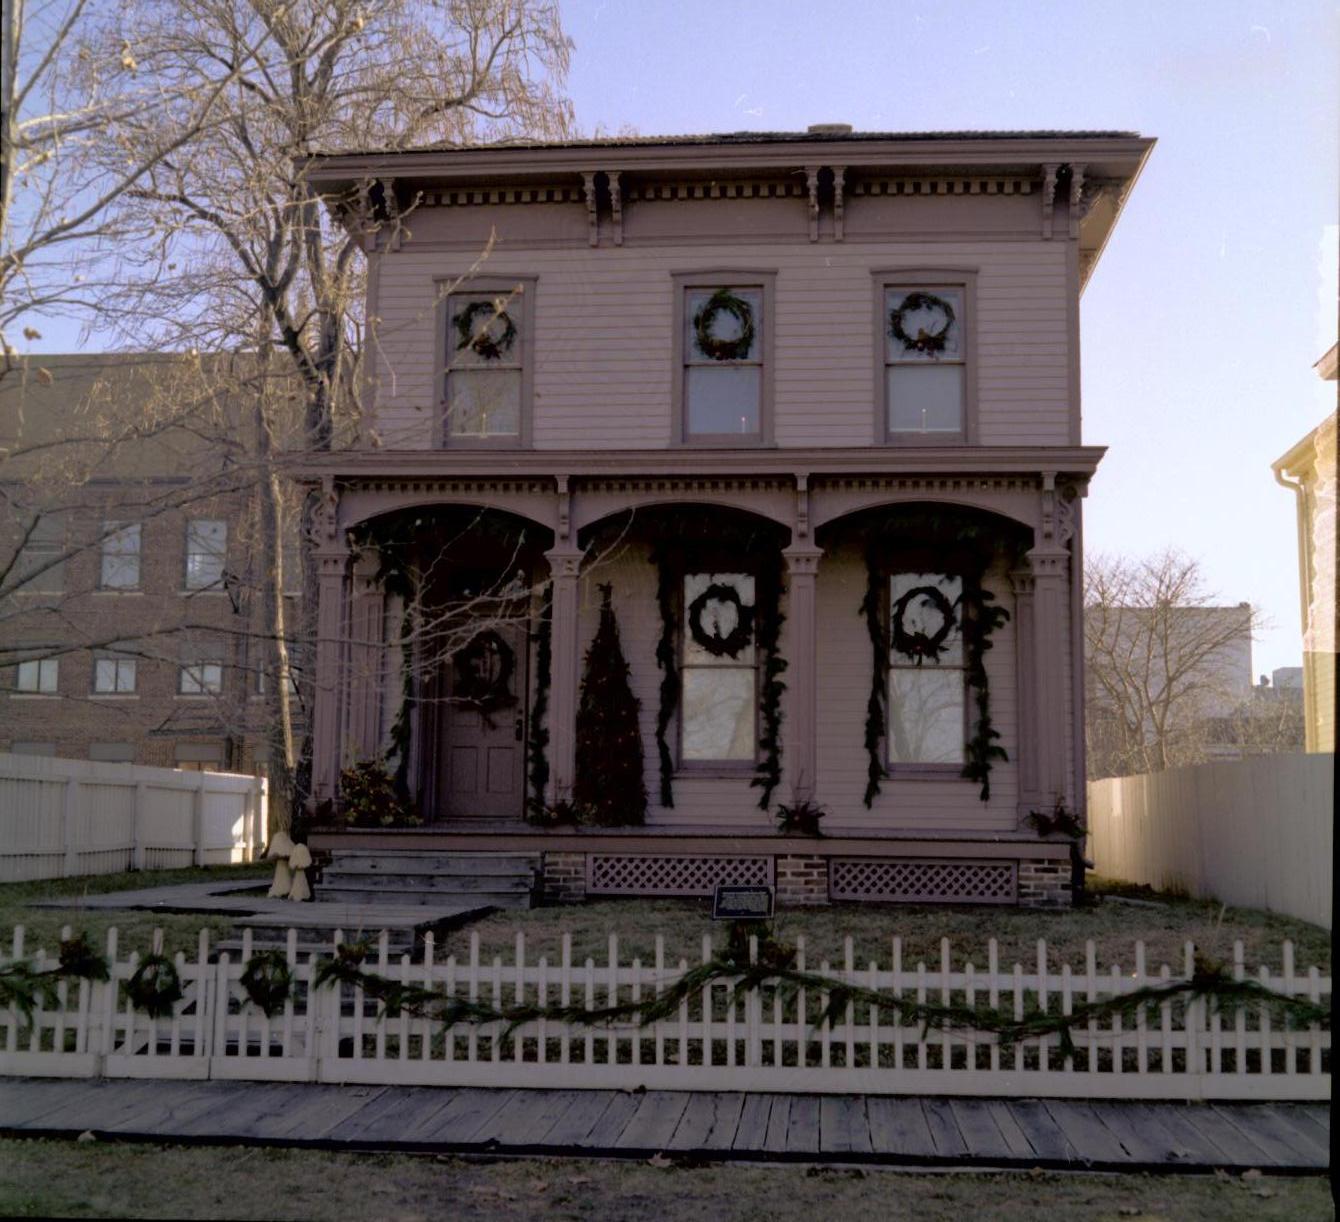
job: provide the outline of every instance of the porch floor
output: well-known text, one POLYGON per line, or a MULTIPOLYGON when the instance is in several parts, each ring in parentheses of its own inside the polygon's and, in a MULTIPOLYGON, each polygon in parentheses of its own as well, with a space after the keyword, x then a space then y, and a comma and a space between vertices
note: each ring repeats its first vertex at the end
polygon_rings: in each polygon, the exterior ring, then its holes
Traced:
POLYGON ((1329 1167, 1329 1110, 1325 1104, 1195 1104, 811 1095, 347 1086, 279 1083, 0 1079, 0 1133, 17 1137, 72 1137, 89 1131, 99 1138, 195 1143, 303 1146, 342 1149, 646 1158, 660 1153, 704 1159, 917 1166, 1180 1172, 1259 1169, 1274 1173, 1316 1173, 1329 1167))

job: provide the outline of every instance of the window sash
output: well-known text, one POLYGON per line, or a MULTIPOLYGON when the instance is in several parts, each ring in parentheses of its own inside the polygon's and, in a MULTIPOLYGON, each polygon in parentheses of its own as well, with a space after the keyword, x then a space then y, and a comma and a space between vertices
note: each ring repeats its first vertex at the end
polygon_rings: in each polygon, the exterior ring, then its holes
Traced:
POLYGON ((686 284, 682 293, 682 413, 684 436, 689 439, 717 438, 739 440, 757 440, 762 437, 765 388, 766 291, 762 284, 686 284), (718 360, 699 350, 694 319, 716 293, 724 289, 746 301, 751 307, 755 331, 752 345, 744 357, 718 360))
POLYGON ((104 530, 113 531, 102 540, 100 571, 100 587, 104 589, 121 590, 136 589, 140 586, 141 524, 108 522, 104 524, 104 530))
POLYGON ((58 689, 58 659, 39 659, 20 662, 17 667, 15 689, 20 692, 42 694, 55 694, 58 689))
POLYGON ((206 519, 193 519, 187 523, 186 566, 185 584, 187 589, 204 589, 219 584, 222 579, 225 566, 227 545, 227 524, 224 520, 206 519))
POLYGON ((951 574, 903 571, 890 574, 887 585, 889 603, 886 615, 889 647, 886 695, 888 712, 885 754, 889 766, 961 766, 966 760, 968 702, 966 658, 962 624, 963 578, 951 574), (920 635, 934 640, 946 626, 942 601, 952 607, 952 622, 935 656, 919 656, 895 647, 896 619, 901 614, 902 630, 915 638, 920 635))
POLYGON ((94 669, 94 691, 98 694, 129 694, 135 692, 137 674, 136 659, 103 656, 95 658, 94 669))
MULTIPOLYGON (((752 764, 757 760, 758 718, 758 662, 755 631, 735 656, 717 656, 694 642, 688 624, 689 608, 714 583, 734 588, 744 608, 756 607, 756 580, 753 574, 736 571, 702 571, 685 574, 682 585, 681 645, 680 760, 687 765, 752 764)), ((727 636, 734 625, 712 620, 717 635, 727 636)))
POLYGON ((179 672, 179 695, 214 695, 222 693, 222 663, 217 661, 202 660, 182 663, 179 672))

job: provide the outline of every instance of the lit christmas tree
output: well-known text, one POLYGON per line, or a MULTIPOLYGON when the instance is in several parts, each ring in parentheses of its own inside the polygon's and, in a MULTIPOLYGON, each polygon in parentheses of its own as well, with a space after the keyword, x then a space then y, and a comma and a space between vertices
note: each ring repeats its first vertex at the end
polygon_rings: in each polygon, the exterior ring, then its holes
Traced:
POLYGON ((629 667, 622 650, 617 622, 613 611, 611 584, 600 585, 601 601, 599 625, 585 657, 585 668, 576 723, 576 773, 573 798, 584 819, 602 826, 644 824, 647 804, 639 719, 640 705, 629 684, 629 667))

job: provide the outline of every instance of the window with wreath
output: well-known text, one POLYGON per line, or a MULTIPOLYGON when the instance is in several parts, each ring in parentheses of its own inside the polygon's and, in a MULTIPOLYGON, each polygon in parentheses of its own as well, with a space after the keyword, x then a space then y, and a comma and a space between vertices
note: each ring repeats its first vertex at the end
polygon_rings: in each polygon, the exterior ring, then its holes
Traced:
POLYGON ((523 293, 518 285, 502 292, 483 291, 453 294, 447 299, 446 350, 447 363, 444 397, 444 432, 448 442, 516 442, 521 439, 523 422, 525 319, 523 293))
POLYGON ((737 762, 751 764, 756 756, 757 675, 755 637, 755 576, 739 572, 697 572, 685 574, 683 585, 684 629, 682 639, 681 761, 688 763, 737 762))
POLYGON ((762 285, 730 285, 698 286, 686 284, 683 293, 682 345, 683 431, 685 440, 754 441, 762 438, 764 402, 764 325, 765 293, 762 285))
POLYGON ((965 434, 967 391, 966 291, 964 285, 924 285, 912 287, 885 287, 883 297, 884 368, 887 435, 893 437, 950 440, 965 434))
POLYGON ((962 765, 965 759, 966 725, 966 665, 962 628, 963 580, 957 576, 920 572, 894 573, 889 580, 889 655, 887 749, 889 765, 962 765))

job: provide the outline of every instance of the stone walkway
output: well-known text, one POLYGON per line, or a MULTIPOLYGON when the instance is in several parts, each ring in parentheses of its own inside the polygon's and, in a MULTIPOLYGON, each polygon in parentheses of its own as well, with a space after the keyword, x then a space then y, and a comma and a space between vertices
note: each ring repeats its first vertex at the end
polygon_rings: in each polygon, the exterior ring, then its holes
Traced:
POLYGON ((1329 1108, 1323 1104, 1187 1104, 668 1092, 573 1091, 119 1080, 0 1079, 0 1134, 70 1138, 87 1131, 102 1139, 300 1146, 332 1149, 646 1158, 661 1154, 692 1159, 852 1163, 902 1166, 1182 1172, 1259 1169, 1273 1173, 1316 1173, 1329 1167, 1329 1108))

